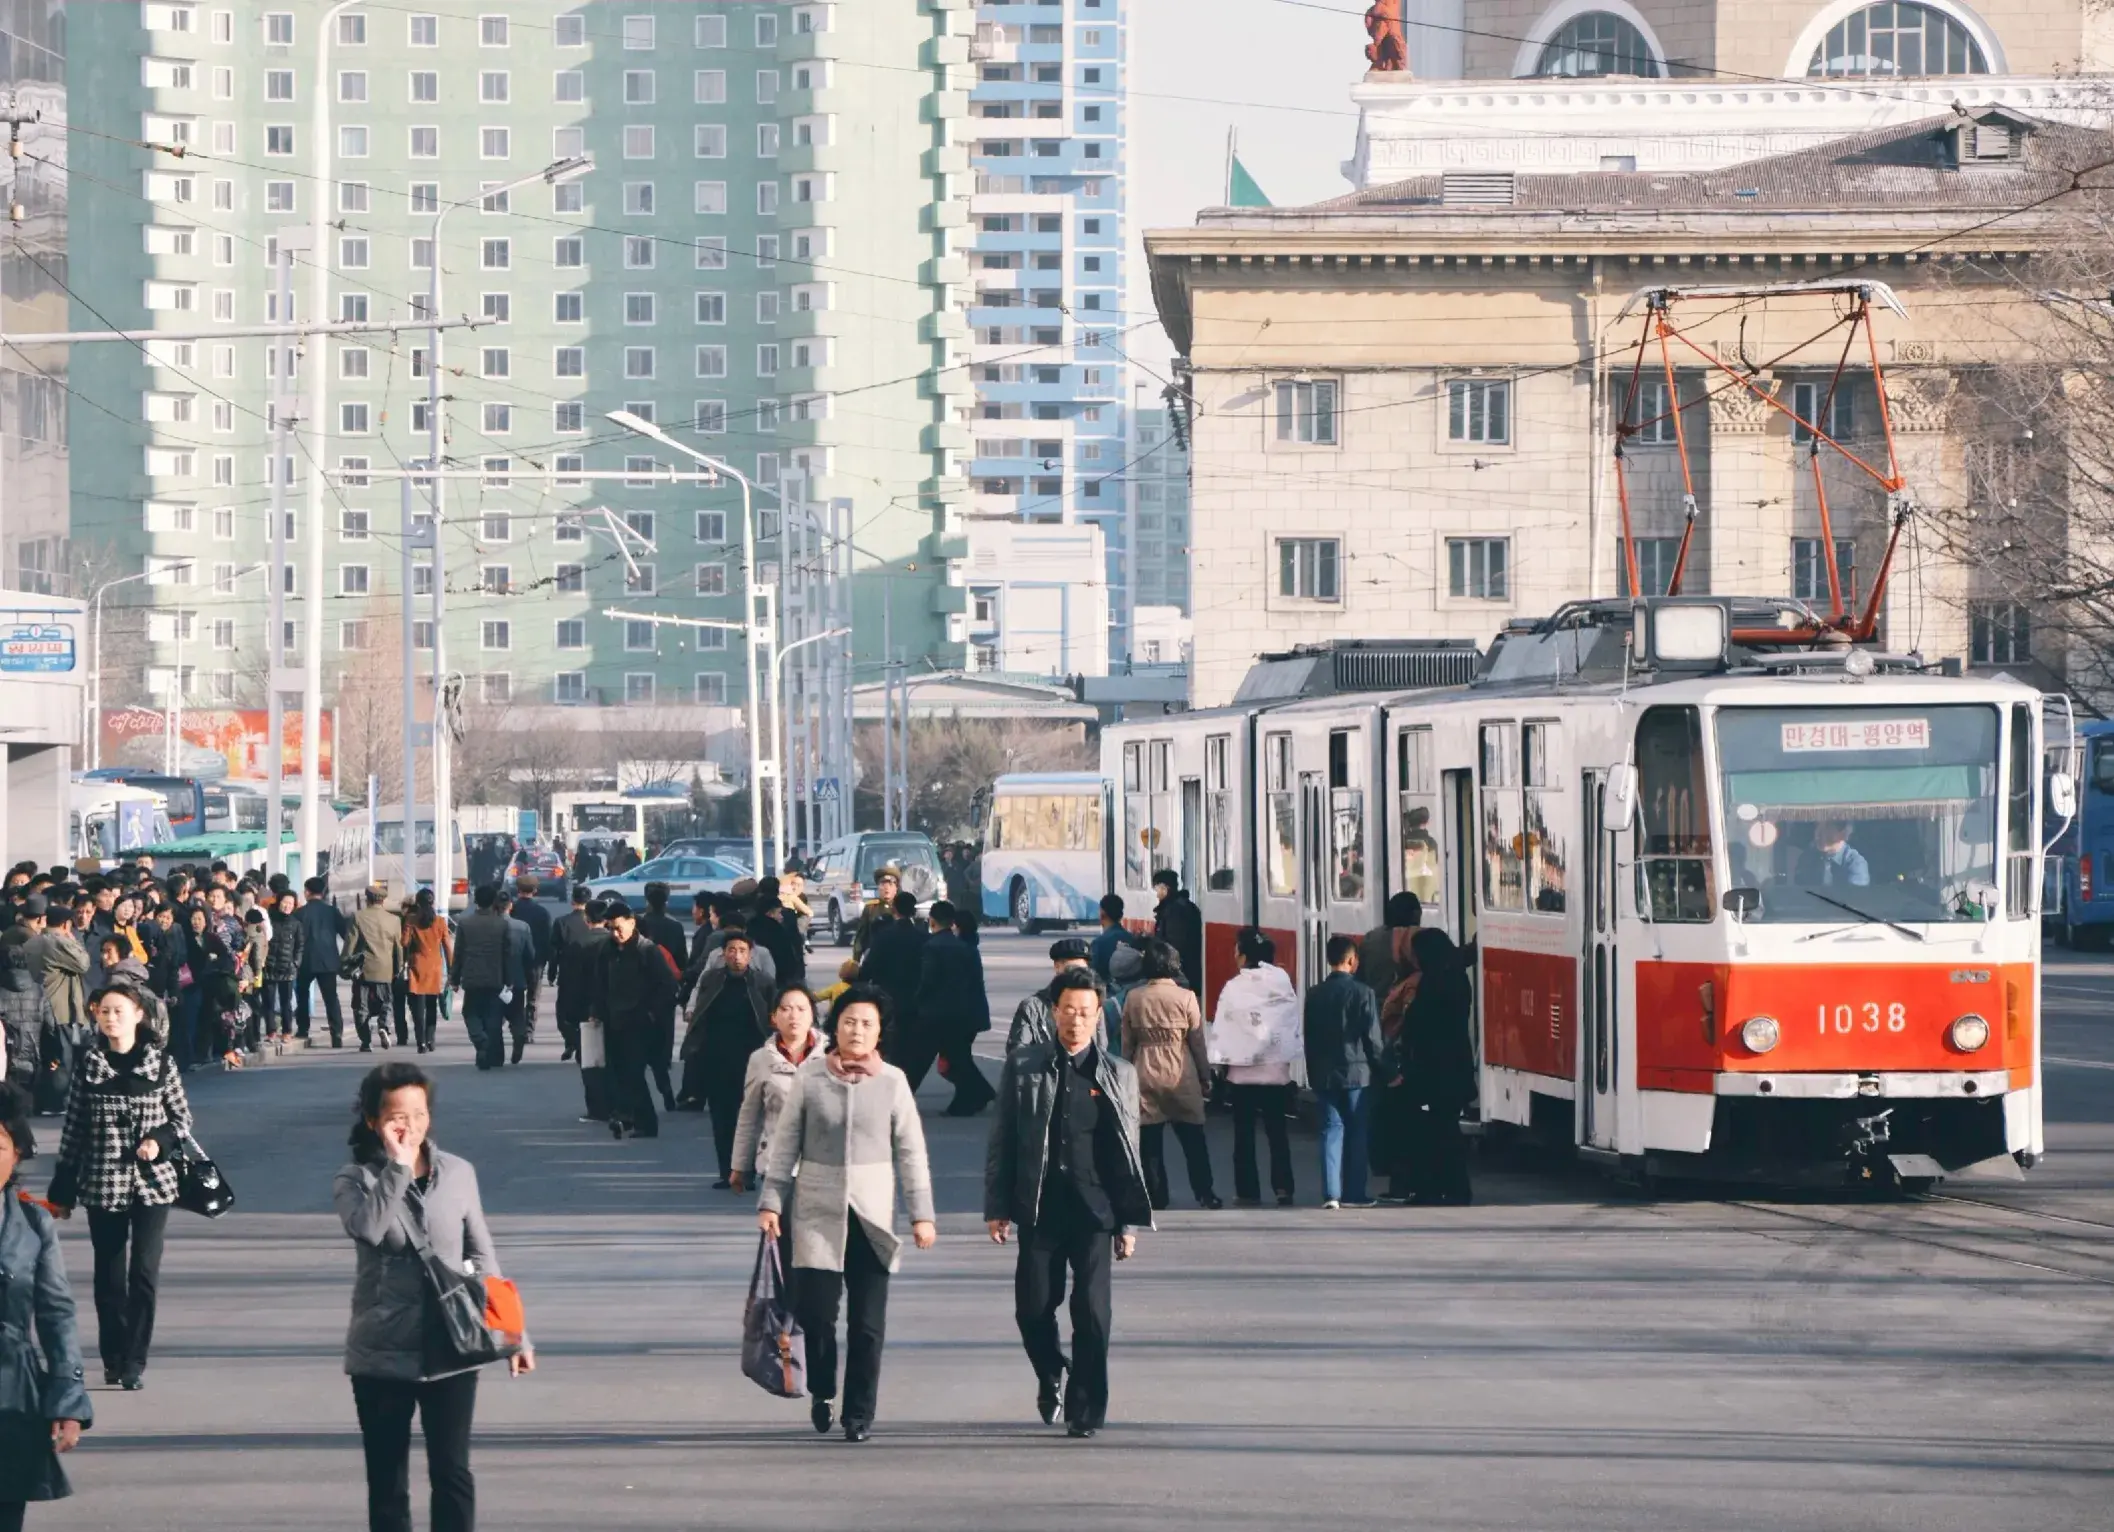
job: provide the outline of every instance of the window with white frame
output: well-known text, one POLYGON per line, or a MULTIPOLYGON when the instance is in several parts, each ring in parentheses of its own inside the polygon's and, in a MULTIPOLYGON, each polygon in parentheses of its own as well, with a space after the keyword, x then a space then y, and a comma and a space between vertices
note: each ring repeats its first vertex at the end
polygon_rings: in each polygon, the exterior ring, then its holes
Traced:
POLYGON ((699 705, 724 705, 727 697, 727 676, 722 672, 706 672, 695 674, 695 702, 699 705))
POLYGON ((692 415, 693 429, 702 434, 715 435, 724 434, 727 428, 727 406, 724 400, 701 400, 694 403, 692 415))
POLYGON ((280 157, 293 155, 295 151, 294 128, 290 125, 267 125, 265 129, 265 155, 280 157))
POLYGON ((1337 446, 1339 384, 1333 380, 1292 379, 1275 383, 1276 439, 1279 443, 1337 446))
POLYGON ((577 346, 555 347, 553 355, 553 375, 560 378, 580 379, 585 377, 585 348, 577 346))
POLYGON ((561 236, 553 241, 553 266, 562 269, 576 269, 584 266, 584 240, 579 236, 561 236))
POLYGON ((509 17, 503 15, 483 15, 479 17, 480 31, 480 45, 487 47, 509 47, 510 37, 509 17))
POLYGON ((624 295, 624 322, 628 325, 653 325, 656 321, 656 295, 651 292, 629 292, 624 295))
POLYGON ((718 216, 727 213, 727 184, 722 181, 699 181, 694 183, 694 213, 704 216, 718 216))
POLYGON ((724 104, 727 99, 727 75, 725 70, 699 70, 694 72, 693 93, 693 103, 701 105, 713 105, 724 104))
POLYGON ((1969 603, 1971 662, 1977 664, 2018 664, 2032 659, 2030 610, 2025 604, 2014 601, 1974 601, 1969 603))
POLYGON ((625 268, 634 270, 651 269, 656 265, 657 243, 652 236, 627 236, 623 239, 625 268))
POLYGON ((1662 380, 1642 379, 1630 415, 1629 423, 1633 428, 1628 440, 1642 445, 1668 445, 1677 442, 1677 426, 1667 384, 1662 380))
POLYGON ((701 159, 722 159, 726 157, 727 132, 724 124, 698 123, 693 128, 694 156, 701 159))
POLYGON ((342 564, 339 568, 340 577, 339 593, 344 596, 364 596, 370 593, 370 567, 363 564, 342 564))
POLYGON ((338 73, 338 101, 344 104, 365 104, 368 100, 368 73, 363 70, 346 70, 338 73))
POLYGON ((652 124, 628 124, 623 127, 622 142, 623 157, 628 160, 651 160, 655 154, 655 131, 652 124))
POLYGON ((370 365, 371 353, 368 348, 359 346, 340 347, 340 378, 366 380, 370 375, 370 365))
POLYGON ((622 77, 623 102, 627 105, 654 105, 656 93, 656 76, 654 71, 649 69, 624 70, 622 77))
POLYGON ((507 104, 510 99, 510 73, 504 70, 486 70, 479 73, 479 101, 486 104, 507 104))
POLYGON ((586 17, 579 12, 555 17, 552 28, 552 42, 555 47, 564 48, 584 47, 586 43, 586 17))
POLYGON ((728 266, 728 242, 726 236, 704 236, 696 238, 695 247, 695 270, 725 270, 728 266))
POLYGON ((698 596, 719 596, 727 594, 727 565, 723 562, 707 562, 696 564, 694 574, 694 591, 698 596))
POLYGON ((560 401, 553 404, 553 430, 559 434, 579 434, 585 431, 584 405, 583 401, 560 401))
POLYGON ((625 673, 625 700, 627 705, 648 706, 655 702, 655 676, 650 673, 625 673))
POLYGON ((624 214, 631 216, 651 216, 655 211, 655 182, 624 182, 623 193, 624 214))
POLYGON ((1492 445, 1510 444, 1510 379, 1451 379, 1447 383, 1447 437, 1452 442, 1492 445))
POLYGON ((295 41, 295 18, 291 12, 269 12, 264 17, 264 39, 268 46, 291 46, 295 41))
POLYGON ((656 357, 655 348, 648 346, 624 347, 623 362, 623 376, 628 380, 648 380, 654 378, 656 371, 656 357))
POLYGON ((655 648, 655 624, 646 621, 626 620, 623 625, 624 631, 624 649, 628 652, 652 652, 655 648))
POLYGON ((409 157, 420 159, 435 159, 439 158, 438 137, 439 129, 435 126, 414 126, 409 129, 409 157))
POLYGON ((700 543, 720 544, 726 541, 726 513, 719 511, 698 511, 695 517, 695 539, 700 543))
POLYGON ((1509 599, 1509 538, 1474 537, 1470 538, 1448 538, 1445 542, 1448 576, 1448 596, 1457 599, 1502 601, 1509 599))
POLYGON ((576 290, 556 293, 554 297, 554 322, 561 324, 578 324, 584 322, 584 295, 576 290))
POLYGON ((1337 603, 1342 599, 1341 540, 1329 537, 1292 537, 1276 539, 1276 591, 1279 598, 1337 603))
POLYGON ((347 508, 340 508, 340 539, 346 542, 366 542, 370 536, 370 514, 367 510, 347 508))
POLYGON ((427 104, 436 103, 438 99, 438 73, 434 71, 412 71, 409 75, 409 100, 414 104, 427 104))
MULTIPOLYGON (((1824 602, 1829 599, 1829 584, 1822 540, 1815 536, 1791 539, 1792 594, 1795 599, 1824 602)), ((1850 538, 1835 538, 1834 543, 1838 583, 1845 603, 1855 598, 1855 540, 1850 538)))
POLYGON ((723 49, 727 47, 727 18, 721 14, 701 14, 696 17, 694 22, 695 46, 700 49, 723 49))
POLYGON ((510 240, 503 238, 486 238, 480 242, 480 268, 487 271, 507 270, 511 268, 511 249, 510 240))
POLYGON ((340 405, 340 432, 347 435, 368 435, 371 428, 371 406, 364 402, 345 402, 340 405))
MULTIPOLYGON (((1665 595, 1670 589, 1674 567, 1678 558, 1679 539, 1675 537, 1640 537, 1632 539, 1641 591, 1646 596, 1665 595)), ((1617 541, 1616 548, 1617 595, 1624 598, 1631 596, 1628 562, 1623 543, 1617 541)))
POLYGON ((486 160, 504 160, 510 157, 510 131, 507 127, 487 126, 480 129, 480 156, 486 160))
POLYGON ((727 348, 723 345, 701 345, 696 348, 695 363, 695 375, 700 378, 722 378, 727 376, 727 348))
POLYGON ((488 652, 498 652, 511 650, 511 623, 502 619, 486 619, 481 622, 481 649, 488 652))
POLYGON ((1817 425, 1834 441, 1845 441, 1855 434, 1855 416, 1852 394, 1847 379, 1839 382, 1806 381, 1793 383, 1792 409, 1797 417, 1793 424, 1794 441, 1805 443, 1814 440, 1813 426, 1817 425))
POLYGON ((438 16, 429 14, 414 14, 408 18, 408 44, 414 47, 438 47, 438 16))
POLYGON ((482 431, 489 436, 510 432, 512 421, 510 404, 497 402, 487 402, 481 407, 482 431))
POLYGON ((560 104, 577 104, 585 102, 586 97, 584 72, 577 69, 556 71, 554 78, 554 100, 560 104))

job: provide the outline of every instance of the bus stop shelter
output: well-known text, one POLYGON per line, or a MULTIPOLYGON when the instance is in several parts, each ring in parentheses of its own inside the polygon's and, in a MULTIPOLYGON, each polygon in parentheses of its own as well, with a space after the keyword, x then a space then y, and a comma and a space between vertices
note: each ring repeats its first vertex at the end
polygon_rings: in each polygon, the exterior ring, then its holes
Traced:
POLYGON ((31 858, 46 866, 68 860, 71 782, 84 714, 86 671, 86 616, 83 602, 16 592, 0 593, 0 736, 7 744, 7 766, 0 778, 0 850, 6 864, 31 858))

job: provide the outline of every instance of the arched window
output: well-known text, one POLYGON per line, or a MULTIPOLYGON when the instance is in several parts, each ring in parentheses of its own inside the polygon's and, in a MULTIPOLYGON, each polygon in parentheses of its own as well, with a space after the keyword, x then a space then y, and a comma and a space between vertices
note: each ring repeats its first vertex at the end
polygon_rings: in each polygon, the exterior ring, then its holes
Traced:
POLYGON ((1964 25, 1943 11, 1906 0, 1882 0, 1842 19, 1831 28, 1809 62, 1808 77, 1935 76, 1978 75, 1990 73, 1984 50, 1964 25))
POLYGON ((1571 78, 1623 75, 1658 77, 1664 70, 1636 25, 1612 13, 1595 11, 1578 15, 1565 22, 1545 43, 1534 71, 1536 77, 1571 78))

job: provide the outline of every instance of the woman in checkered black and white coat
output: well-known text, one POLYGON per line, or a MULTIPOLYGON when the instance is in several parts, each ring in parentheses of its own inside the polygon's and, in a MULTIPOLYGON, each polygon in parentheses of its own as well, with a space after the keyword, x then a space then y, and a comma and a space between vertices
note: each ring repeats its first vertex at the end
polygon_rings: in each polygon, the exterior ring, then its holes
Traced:
POLYGON ((176 1155, 193 1122, 176 1064, 153 1040, 141 995, 128 985, 111 985, 99 990, 90 1002, 98 1037, 76 1067, 66 1109, 57 1166, 48 1199, 67 1217, 76 1205, 86 1207, 94 1256, 94 1282, 100 1347, 106 1381, 139 1390, 153 1332, 159 1267, 168 1212, 177 1196, 176 1155))

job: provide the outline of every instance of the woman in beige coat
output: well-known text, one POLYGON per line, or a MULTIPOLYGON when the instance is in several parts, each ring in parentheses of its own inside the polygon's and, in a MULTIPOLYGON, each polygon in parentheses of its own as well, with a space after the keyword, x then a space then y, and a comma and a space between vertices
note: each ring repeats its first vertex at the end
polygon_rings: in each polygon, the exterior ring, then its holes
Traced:
POLYGON ((1156 940, 1147 947, 1142 964, 1142 981, 1128 993, 1122 1016, 1123 1053, 1138 1075, 1141 1110, 1141 1150, 1148 1191, 1155 1210, 1168 1207, 1169 1196, 1164 1154, 1164 1130, 1171 1125, 1182 1148, 1193 1193, 1200 1208, 1217 1209, 1224 1205, 1213 1189, 1213 1177, 1205 1132, 1205 1083, 1209 1070, 1204 1021, 1196 994, 1182 985, 1179 955, 1170 944, 1156 940))

